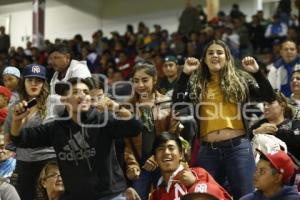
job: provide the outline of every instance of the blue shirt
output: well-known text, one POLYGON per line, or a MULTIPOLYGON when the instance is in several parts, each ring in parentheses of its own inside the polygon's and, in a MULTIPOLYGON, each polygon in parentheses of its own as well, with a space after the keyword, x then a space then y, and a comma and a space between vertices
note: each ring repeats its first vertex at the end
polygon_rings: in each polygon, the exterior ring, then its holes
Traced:
POLYGON ((296 186, 284 186, 281 191, 280 191, 276 194, 270 198, 268 198, 264 197, 262 192, 258 190, 252 193, 246 195, 239 199, 242 200, 300 200, 300 196, 297 190, 296 186))

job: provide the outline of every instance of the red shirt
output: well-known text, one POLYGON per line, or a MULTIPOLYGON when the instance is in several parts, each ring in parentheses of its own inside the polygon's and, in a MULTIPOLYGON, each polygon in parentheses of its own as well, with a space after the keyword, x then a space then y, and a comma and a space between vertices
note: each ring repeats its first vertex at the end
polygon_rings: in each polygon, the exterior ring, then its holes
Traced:
POLYGON ((196 180, 194 184, 189 188, 188 188, 179 182, 181 173, 180 172, 184 169, 181 165, 173 174, 170 178, 168 183, 164 183, 163 178, 161 177, 158 182, 158 186, 157 187, 151 194, 150 200, 180 200, 180 198, 184 195, 188 193, 197 192, 203 192, 203 193, 210 192, 208 186, 214 185, 214 192, 220 200, 230 200, 232 199, 230 195, 219 185, 207 171, 202 168, 199 167, 195 168, 190 168, 190 169, 196 178, 196 180), (194 190, 197 188, 197 191, 194 190), (199 187, 201 190, 199 191, 199 187))

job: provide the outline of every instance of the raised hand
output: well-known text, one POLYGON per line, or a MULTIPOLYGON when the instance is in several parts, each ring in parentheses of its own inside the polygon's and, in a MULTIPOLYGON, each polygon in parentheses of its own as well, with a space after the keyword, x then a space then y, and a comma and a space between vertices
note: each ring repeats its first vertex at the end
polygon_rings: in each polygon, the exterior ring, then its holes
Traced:
POLYGON ((130 167, 132 168, 128 168, 126 172, 127 178, 130 180, 137 180, 139 177, 140 173, 140 169, 136 167, 130 167))
POLYGON ((102 112, 107 109, 107 110, 112 111, 117 109, 118 107, 119 109, 119 104, 114 101, 108 97, 104 95, 99 101, 98 99, 97 105, 98 106, 96 106, 98 110, 102 112))
POLYGON ((131 118, 132 117, 132 113, 127 109, 123 107, 119 108, 121 109, 116 110, 116 114, 118 118, 119 117, 120 119, 127 120, 131 118))
POLYGON ((156 162, 157 161, 155 161, 153 156, 149 157, 151 158, 148 158, 142 168, 143 169, 149 172, 154 171, 158 166, 156 162))
POLYGON ((184 165, 184 169, 180 172, 180 183, 186 186, 186 187, 190 187, 196 180, 196 177, 195 176, 191 171, 187 165, 184 165))
POLYGON ((183 69, 183 72, 189 75, 193 73, 192 72, 199 68, 200 64, 200 62, 197 58, 191 57, 190 57, 186 59, 183 69))
POLYGON ((242 63, 243 66, 246 71, 252 73, 256 73, 259 69, 259 67, 256 61, 253 57, 248 57, 250 56, 243 58, 242 63))
POLYGON ((27 102, 25 101, 23 101, 19 103, 14 106, 13 116, 13 120, 15 121, 19 121, 26 117, 29 113, 29 110, 31 110, 26 108, 27 104, 27 102))

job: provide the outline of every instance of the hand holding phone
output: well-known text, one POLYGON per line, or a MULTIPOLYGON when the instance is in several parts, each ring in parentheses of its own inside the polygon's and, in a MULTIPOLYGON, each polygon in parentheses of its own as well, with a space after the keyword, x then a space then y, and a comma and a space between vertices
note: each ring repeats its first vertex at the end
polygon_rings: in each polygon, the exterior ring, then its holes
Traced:
POLYGON ((27 102, 27 106, 24 107, 27 109, 28 109, 36 105, 37 103, 37 102, 36 98, 35 98, 31 99, 31 100, 27 102))
POLYGON ((11 151, 16 152, 16 146, 12 143, 7 144, 5 145, 5 149, 11 151))
POLYGON ((31 99, 30 101, 26 102, 25 101, 21 102, 16 105, 15 104, 14 110, 14 114, 13 116, 14 120, 20 120, 27 116, 29 112, 27 112, 28 110, 29 109, 33 107, 33 106, 37 104, 37 102, 36 98, 31 99))

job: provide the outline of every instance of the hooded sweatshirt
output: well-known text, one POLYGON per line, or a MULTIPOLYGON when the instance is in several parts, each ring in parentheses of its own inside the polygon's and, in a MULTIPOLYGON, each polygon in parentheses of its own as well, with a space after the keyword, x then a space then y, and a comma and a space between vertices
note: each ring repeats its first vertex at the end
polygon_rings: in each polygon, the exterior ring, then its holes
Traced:
MULTIPOLYGON (((66 191, 67 199, 78 200, 76 199, 95 200, 107 196, 118 194, 125 191, 126 187, 126 182, 122 171, 117 160, 114 144, 114 139, 126 136, 137 136, 141 129, 141 123, 134 118, 129 120, 118 120, 112 116, 110 112, 99 112, 93 109, 81 115, 81 120, 84 125, 76 123, 71 119, 58 119, 33 128, 23 128, 19 137, 11 137, 17 146, 26 147, 30 147, 53 146, 56 154, 60 171, 66 191)), ((67 111, 65 111, 62 117, 67 117, 67 111)))
POLYGON ((55 87, 56 83, 61 82, 66 82, 71 78, 76 77, 86 79, 84 78, 91 77, 91 74, 88 68, 87 63, 86 61, 79 61, 72 59, 65 73, 65 76, 61 79, 59 79, 59 72, 57 71, 54 73, 50 82, 51 93, 48 98, 47 103, 47 109, 48 107, 47 113, 46 120, 54 118, 60 115, 63 111, 63 106, 60 100, 60 96, 55 93, 55 87))
POLYGON ((262 192, 258 190, 252 193, 246 195, 239 200, 300 200, 300 196, 297 190, 296 186, 284 186, 281 191, 280 191, 276 194, 270 198, 267 198, 263 196, 262 192))

